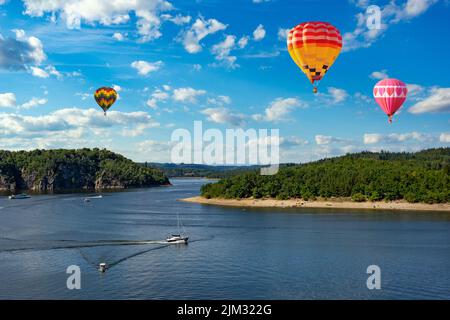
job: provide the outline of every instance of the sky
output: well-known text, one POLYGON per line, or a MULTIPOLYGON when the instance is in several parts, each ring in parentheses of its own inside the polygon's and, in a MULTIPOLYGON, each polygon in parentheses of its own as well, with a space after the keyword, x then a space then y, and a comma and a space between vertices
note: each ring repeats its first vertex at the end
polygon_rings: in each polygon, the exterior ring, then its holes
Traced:
POLYGON ((446 0, 371 1, 367 0, 170 0, 0 0, 0 149, 17 150, 95 147, 111 149, 136 161, 171 162, 172 132, 179 127, 193 131, 194 121, 202 121, 204 129, 280 129, 280 162, 303 162, 364 150, 412 151, 450 145, 450 68, 448 32, 450 28, 450 2, 446 0), (311 85, 289 56, 286 46, 286 31, 305 21, 327 21, 339 29, 344 41, 342 52, 320 84, 318 94, 313 95, 311 85), (389 126, 386 116, 373 99, 372 88, 378 81, 388 77, 400 79, 408 85, 408 98, 389 126), (120 97, 105 118, 93 97, 94 90, 103 86, 115 87, 120 97), (366 8, 376 4, 381 10, 381 29, 368 30, 366 8))

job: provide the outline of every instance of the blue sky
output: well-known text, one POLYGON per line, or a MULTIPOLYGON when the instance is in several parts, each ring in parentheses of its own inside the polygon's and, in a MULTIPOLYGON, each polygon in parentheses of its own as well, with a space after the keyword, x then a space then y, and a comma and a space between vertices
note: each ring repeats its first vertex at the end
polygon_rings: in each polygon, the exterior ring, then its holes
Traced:
POLYGON ((0 0, 0 149, 105 147, 139 161, 170 161, 171 134, 176 127, 192 130, 194 120, 202 120, 205 128, 281 129, 281 162, 300 162, 362 150, 410 151, 450 144, 449 114, 450 108, 449 58, 449 2, 444 0, 414 0, 392 1, 344 0, 291 1, 285 0, 200 0, 196 1, 126 0, 50 0, 0 0), (286 49, 285 30, 305 21, 328 21, 339 29, 344 38, 344 49, 320 85, 319 94, 313 95, 311 85, 290 58, 286 49), (372 89, 376 82, 387 76, 397 78, 408 84, 410 91, 407 101, 390 126, 372 97, 372 89), (106 119, 93 100, 92 93, 100 86, 116 86, 120 97, 106 119), (381 10, 382 28, 374 33, 365 26, 366 7, 377 4, 381 10))

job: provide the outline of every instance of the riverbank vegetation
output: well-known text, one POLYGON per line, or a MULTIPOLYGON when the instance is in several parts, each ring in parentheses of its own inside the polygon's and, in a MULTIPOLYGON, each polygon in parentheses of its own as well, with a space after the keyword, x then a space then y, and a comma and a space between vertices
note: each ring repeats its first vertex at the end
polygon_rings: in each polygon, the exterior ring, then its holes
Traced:
POLYGON ((413 153, 364 152, 337 157, 299 165, 286 165, 281 167, 279 173, 273 176, 261 176, 257 170, 223 179, 218 182, 204 185, 201 190, 202 196, 208 199, 213 198, 236 199, 255 198, 253 199, 272 198, 281 200, 294 199, 313 200, 317 198, 325 199, 332 198, 350 198, 356 202, 405 200, 412 203, 420 202, 429 203, 443 203, 450 202, 450 148, 436 148, 413 153))

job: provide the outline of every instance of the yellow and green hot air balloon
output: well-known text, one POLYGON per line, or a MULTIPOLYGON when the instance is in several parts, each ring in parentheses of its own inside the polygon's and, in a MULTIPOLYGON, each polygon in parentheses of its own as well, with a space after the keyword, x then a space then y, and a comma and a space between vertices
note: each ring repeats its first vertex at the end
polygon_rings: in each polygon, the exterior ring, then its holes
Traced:
POLYGON ((104 87, 97 89, 94 95, 94 97, 98 105, 103 109, 105 115, 106 117, 106 111, 114 104, 117 99, 117 92, 113 88, 107 87, 104 87))
POLYGON ((321 80, 334 62, 342 49, 342 38, 338 29, 326 22, 304 22, 289 31, 287 42, 288 50, 291 57, 297 65, 306 75, 314 87, 313 93, 317 93, 317 82, 321 80))

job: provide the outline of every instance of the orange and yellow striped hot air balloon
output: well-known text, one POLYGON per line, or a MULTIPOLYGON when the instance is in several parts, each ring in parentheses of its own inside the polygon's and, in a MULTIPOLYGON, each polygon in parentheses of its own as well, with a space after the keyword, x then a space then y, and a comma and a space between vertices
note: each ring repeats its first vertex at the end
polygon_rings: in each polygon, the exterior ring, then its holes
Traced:
POLYGON ((306 75, 314 87, 313 93, 317 93, 317 82, 321 80, 334 62, 342 49, 342 37, 338 29, 332 25, 326 22, 306 22, 300 24, 289 31, 287 42, 289 54, 297 65, 306 75))
POLYGON ((117 99, 117 92, 113 88, 107 87, 104 87, 97 89, 94 95, 94 97, 98 105, 103 109, 105 115, 106 117, 106 111, 114 104, 117 99))

